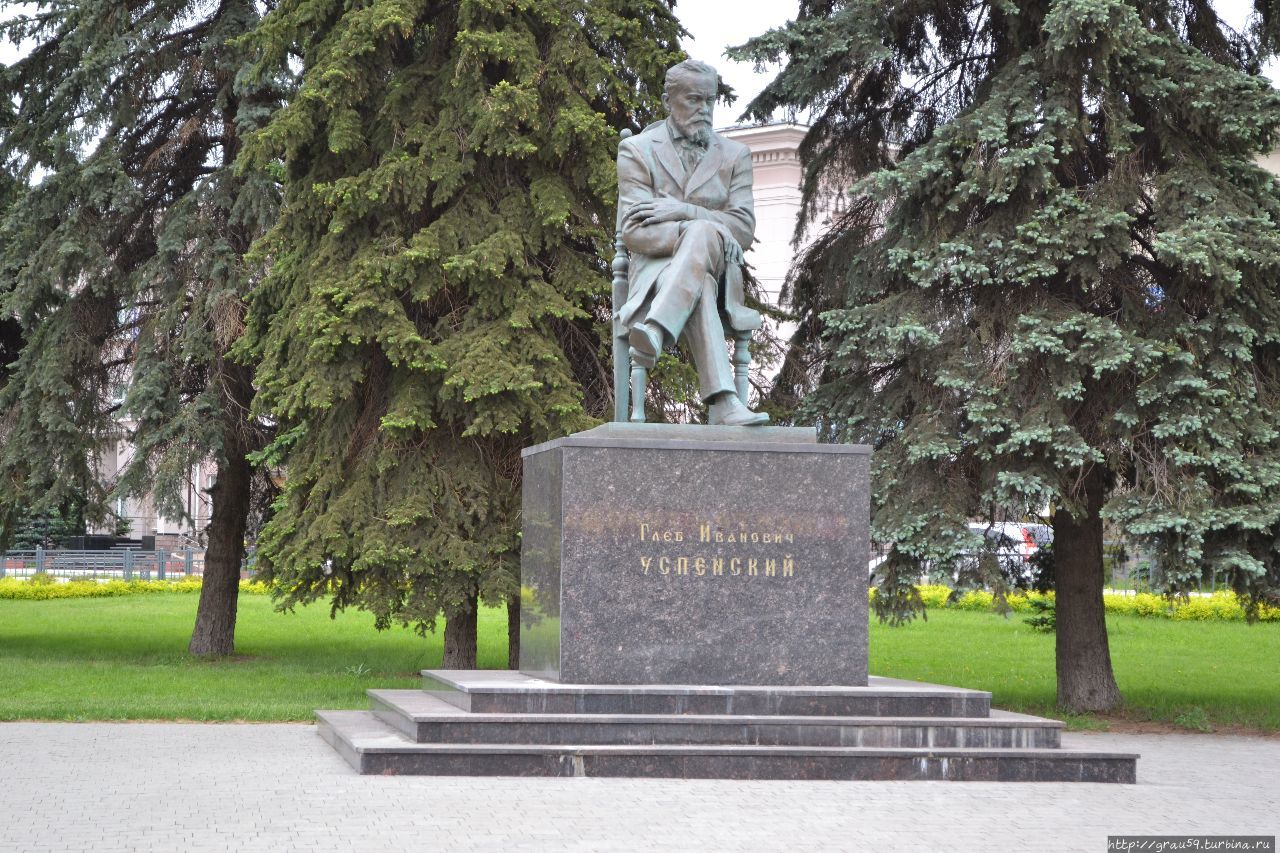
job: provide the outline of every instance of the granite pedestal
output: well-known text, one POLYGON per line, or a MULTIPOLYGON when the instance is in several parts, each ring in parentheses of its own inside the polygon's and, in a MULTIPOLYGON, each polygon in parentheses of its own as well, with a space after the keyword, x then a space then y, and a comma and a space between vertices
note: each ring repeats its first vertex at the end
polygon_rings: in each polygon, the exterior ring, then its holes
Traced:
POLYGON ((317 711, 318 732, 362 774, 682 777, 686 778, 1134 782, 1137 756, 1060 749, 1061 722, 991 710, 989 693, 867 676, 868 450, 860 447, 818 445, 808 430, 614 424, 526 450, 522 566, 521 672, 425 671, 422 690, 370 690, 370 711, 317 711))
POLYGON ((610 424, 524 451, 521 671, 541 678, 589 684, 788 685, 865 685, 867 677, 868 447, 818 444, 813 429, 610 424))

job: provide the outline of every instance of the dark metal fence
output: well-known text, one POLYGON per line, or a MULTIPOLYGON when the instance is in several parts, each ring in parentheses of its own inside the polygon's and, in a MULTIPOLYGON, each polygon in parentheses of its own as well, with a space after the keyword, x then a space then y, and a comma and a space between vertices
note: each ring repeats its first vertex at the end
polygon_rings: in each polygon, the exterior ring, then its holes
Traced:
POLYGON ((98 550, 91 551, 35 548, 35 550, 3 552, 0 556, 0 578, 13 577, 24 578, 39 574, 68 579, 178 580, 188 577, 201 577, 204 569, 204 551, 192 549, 143 551, 132 549, 98 550))

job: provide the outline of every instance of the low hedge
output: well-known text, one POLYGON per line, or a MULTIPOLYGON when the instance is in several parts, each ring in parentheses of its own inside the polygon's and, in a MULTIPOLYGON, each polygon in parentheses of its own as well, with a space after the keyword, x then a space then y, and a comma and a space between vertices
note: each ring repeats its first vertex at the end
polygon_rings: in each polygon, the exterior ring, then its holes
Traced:
MULTIPOLYGON (((186 594, 200 592, 202 582, 198 577, 172 581, 150 580, 109 580, 102 582, 90 580, 75 580, 60 582, 52 578, 37 575, 29 579, 0 578, 0 599, 19 600, 43 600, 81 598, 114 597, 141 594, 186 594)), ((242 594, 266 594, 269 588, 263 583, 241 580, 240 589, 242 594)))
MULTIPOLYGON (((0 578, 0 600, 42 600, 125 596, 139 594, 179 594, 200 592, 201 586, 199 577, 172 581, 148 580, 110 580, 103 582, 88 580, 59 581, 38 575, 28 580, 0 578)), ((1244 621, 1244 611, 1233 592, 1223 591, 1211 595, 1170 600, 1160 595, 1140 593, 1134 595, 1104 594, 1104 605, 1108 613, 1189 621, 1244 621)), ((952 599, 952 589, 943 585, 920 585, 918 589, 926 607, 973 611, 993 611, 993 593, 973 589, 952 599)), ((1031 601, 1035 599, 1053 599, 1053 594, 1015 592, 1006 599, 1013 612, 1032 613, 1031 601)), ((260 595, 269 593, 268 585, 255 581, 242 580, 239 587, 242 594, 260 595)), ((1280 622, 1280 608, 1260 605, 1258 616, 1260 622, 1280 622)), ((869 597, 874 598, 876 591, 873 587, 869 597)))
MULTIPOLYGON (((1134 595, 1104 594, 1104 606, 1108 613, 1189 621, 1243 621, 1245 617, 1243 608, 1233 592, 1221 591, 1208 596, 1193 596, 1186 600, 1176 598, 1172 600, 1156 594, 1140 593, 1134 595)), ((926 606, 932 608, 948 607, 952 609, 974 611, 992 611, 994 597, 991 592, 976 590, 965 592, 952 599, 952 589, 943 585, 922 585, 917 587, 926 606)), ((1053 600, 1054 594, 1026 593, 1016 592, 1007 597, 1008 605, 1015 612, 1032 613, 1031 601, 1037 599, 1053 600)), ((1260 605, 1258 616, 1259 621, 1280 623, 1280 607, 1260 605)), ((876 591, 872 588, 870 596, 874 597, 876 591)))

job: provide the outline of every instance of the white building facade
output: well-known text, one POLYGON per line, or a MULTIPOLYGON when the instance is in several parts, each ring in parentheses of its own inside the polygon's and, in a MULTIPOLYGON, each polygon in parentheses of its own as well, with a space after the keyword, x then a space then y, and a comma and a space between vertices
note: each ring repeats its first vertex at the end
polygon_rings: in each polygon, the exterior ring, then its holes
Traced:
POLYGON ((772 124, 758 127, 738 127, 716 131, 721 135, 746 145, 751 153, 754 182, 754 201, 756 220, 756 242, 746 254, 747 262, 752 266, 769 302, 775 306, 796 254, 792 244, 801 207, 801 191, 802 171, 798 150, 808 128, 797 124, 772 124))
MULTIPOLYGON (((169 518, 157 512, 151 495, 115 499, 112 509, 121 522, 119 528, 108 525, 90 526, 86 532, 92 534, 120 534, 132 540, 155 536, 156 547, 164 549, 203 548, 206 528, 210 520, 212 506, 208 490, 215 481, 217 468, 211 460, 190 468, 180 486, 187 518, 169 518)), ((113 484, 132 459, 134 448, 127 438, 121 438, 99 460, 100 475, 104 484, 113 484)), ((126 433, 133 425, 121 424, 126 433)))

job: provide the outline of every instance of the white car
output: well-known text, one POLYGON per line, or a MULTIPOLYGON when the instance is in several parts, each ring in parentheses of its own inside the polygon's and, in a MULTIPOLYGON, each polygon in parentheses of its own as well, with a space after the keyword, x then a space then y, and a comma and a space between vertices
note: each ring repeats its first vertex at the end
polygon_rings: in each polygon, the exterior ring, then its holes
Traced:
MULTIPOLYGON (((975 522, 967 525, 969 530, 984 537, 989 544, 1007 581, 1013 585, 1026 586, 1035 580, 1030 559, 1044 546, 1052 543, 1053 537, 1052 527, 1046 524, 1005 522, 990 525, 975 522)), ((960 571, 976 572, 978 555, 975 551, 960 555, 951 575, 951 581, 955 581, 960 571)), ((887 558, 887 550, 871 556, 868 564, 869 578, 873 586, 879 568, 887 558)), ((933 573, 932 563, 925 563, 922 582, 927 582, 933 573)))
MULTIPOLYGON (((1025 586, 1034 581, 1034 574, 1031 560, 1040 549, 1053 542, 1052 528, 1045 524, 1003 522, 994 524, 970 523, 967 529, 986 538, 988 550, 993 553, 1006 580, 1013 585, 1025 586)), ((976 570, 977 553, 962 554, 960 569, 976 570)))

